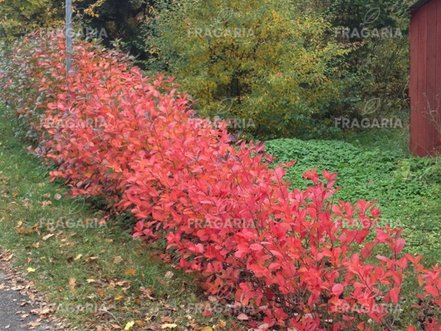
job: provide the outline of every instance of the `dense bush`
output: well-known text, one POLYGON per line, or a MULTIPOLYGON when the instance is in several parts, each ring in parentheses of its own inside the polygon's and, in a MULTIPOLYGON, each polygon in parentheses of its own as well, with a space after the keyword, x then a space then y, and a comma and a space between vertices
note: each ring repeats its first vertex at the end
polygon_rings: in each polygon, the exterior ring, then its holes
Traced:
POLYGON ((239 118, 252 121, 253 125, 241 128, 260 137, 317 135, 327 127, 325 123, 332 104, 339 99, 342 86, 341 58, 346 52, 332 37, 331 25, 319 14, 307 10, 296 1, 224 1, 212 0, 207 3, 195 0, 184 0, 160 11, 156 24, 157 36, 151 39, 150 47, 158 51, 157 62, 174 75, 185 90, 195 98, 197 111, 202 116, 228 118, 239 118))
POLYGON ((201 274, 206 292, 249 308, 248 313, 237 316, 240 320, 248 319, 251 327, 258 329, 337 330, 406 329, 412 322, 428 330, 440 330, 439 314, 441 283, 441 269, 437 266, 429 270, 420 265, 420 258, 402 253, 405 242, 397 229, 377 227, 379 210, 366 201, 332 203, 336 174, 323 172, 323 179, 313 170, 304 174, 314 184, 304 190, 290 190, 283 178, 286 172, 282 166, 270 167, 271 159, 260 145, 246 144, 232 145, 224 122, 214 127, 211 121, 196 119, 188 106, 187 96, 176 93, 172 80, 161 77, 151 79, 144 77, 139 69, 132 67, 120 54, 109 52, 88 43, 77 43, 74 70, 67 76, 63 69, 63 43, 59 40, 42 40, 32 35, 13 51, 13 64, 1 79, 2 97, 19 110, 38 134, 40 144, 36 151, 57 167, 52 176, 66 181, 71 187, 74 195, 103 196, 120 211, 130 210, 139 221, 133 235, 148 240, 166 239, 167 245, 163 258, 169 261, 178 257, 177 267, 201 274), (402 298, 401 292, 405 280, 410 281, 417 279, 418 283, 414 296, 402 298), (402 305, 406 317, 398 319, 395 315, 397 305, 402 305), (23 91, 29 92, 29 98, 21 98, 23 91))

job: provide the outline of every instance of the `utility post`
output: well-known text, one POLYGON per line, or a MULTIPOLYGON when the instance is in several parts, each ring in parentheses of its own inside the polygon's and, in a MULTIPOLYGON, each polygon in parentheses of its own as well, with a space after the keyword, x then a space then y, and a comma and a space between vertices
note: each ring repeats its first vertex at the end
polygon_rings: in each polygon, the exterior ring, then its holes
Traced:
POLYGON ((72 66, 73 46, 73 33, 72 12, 72 0, 66 0, 66 29, 65 33, 66 39, 66 72, 68 75, 70 71, 72 66))

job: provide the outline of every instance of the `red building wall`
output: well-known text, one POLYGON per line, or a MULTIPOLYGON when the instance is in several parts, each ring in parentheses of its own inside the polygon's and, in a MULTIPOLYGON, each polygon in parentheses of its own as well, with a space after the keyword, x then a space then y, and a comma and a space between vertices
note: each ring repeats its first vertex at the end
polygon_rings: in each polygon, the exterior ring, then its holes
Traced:
POLYGON ((427 1, 420 1, 418 7, 413 9, 410 30, 410 49, 411 63, 410 86, 411 112, 410 149, 413 154, 419 156, 425 156, 439 154, 441 151, 441 0, 431 0, 427 1))

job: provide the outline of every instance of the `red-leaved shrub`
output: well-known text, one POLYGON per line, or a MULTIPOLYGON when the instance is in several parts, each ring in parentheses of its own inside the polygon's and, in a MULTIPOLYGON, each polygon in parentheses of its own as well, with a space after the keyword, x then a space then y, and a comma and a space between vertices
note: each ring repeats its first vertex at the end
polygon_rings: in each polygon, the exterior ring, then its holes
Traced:
POLYGON ((232 144, 225 123, 215 127, 210 121, 194 118, 187 96, 178 93, 173 80, 163 77, 147 78, 122 55, 85 42, 78 42, 75 49, 74 70, 67 76, 64 69, 64 48, 62 39, 52 38, 43 39, 33 34, 16 46, 5 74, 1 77, 2 97, 17 109, 20 117, 25 118, 31 134, 40 142, 36 151, 57 167, 50 175, 69 183, 74 195, 105 197, 117 211, 129 211, 139 220, 134 230, 134 236, 147 240, 165 239, 168 246, 162 257, 168 262, 178 258, 177 267, 201 275, 206 292, 248 308, 247 317, 242 313, 239 319, 248 319, 249 325, 255 329, 328 330, 395 330, 408 329, 441 330, 440 316, 441 267, 426 269, 418 258, 402 252, 405 244, 399 229, 381 228, 377 224, 380 211, 364 200, 354 204, 332 201, 336 174, 325 172, 319 176, 314 170, 304 174, 313 184, 305 190, 289 190, 289 183, 283 180, 286 165, 271 167, 271 158, 260 144, 232 144), (411 284, 408 297, 403 297, 403 285, 411 284), (397 308, 405 309, 397 319, 397 308))

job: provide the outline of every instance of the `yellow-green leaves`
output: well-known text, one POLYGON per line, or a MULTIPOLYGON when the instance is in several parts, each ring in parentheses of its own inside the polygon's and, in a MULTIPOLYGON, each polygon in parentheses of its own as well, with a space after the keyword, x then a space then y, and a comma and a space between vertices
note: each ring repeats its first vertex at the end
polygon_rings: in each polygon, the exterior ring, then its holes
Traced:
POLYGON ((309 130, 313 125, 313 117, 339 96, 340 83, 334 72, 338 69, 337 61, 346 51, 335 42, 330 33, 331 24, 316 12, 303 13, 296 9, 295 1, 263 0, 239 1, 210 0, 205 2, 192 0, 183 0, 170 11, 164 11, 159 20, 159 35, 151 45, 159 51, 159 60, 168 62, 168 67, 185 89, 195 98, 200 115, 233 119, 233 130, 249 132, 262 136, 295 135, 299 133, 298 129, 309 130))

